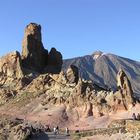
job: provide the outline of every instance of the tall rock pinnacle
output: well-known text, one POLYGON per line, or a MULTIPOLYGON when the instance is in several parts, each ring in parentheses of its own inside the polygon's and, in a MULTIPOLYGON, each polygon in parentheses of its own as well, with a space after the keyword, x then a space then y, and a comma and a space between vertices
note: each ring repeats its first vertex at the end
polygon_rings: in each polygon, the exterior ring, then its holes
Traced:
POLYGON ((62 65, 63 61, 61 53, 59 52, 54 48, 53 47, 49 53, 48 54, 48 50, 46 50, 43 46, 41 32, 41 26, 35 23, 30 23, 30 24, 26 26, 25 30, 24 37, 22 45, 22 63, 24 68, 35 71, 41 73, 59 73, 61 70, 62 65))
POLYGON ((134 95, 131 84, 127 76, 123 70, 122 69, 118 72, 117 77, 117 86, 119 87, 122 98, 123 105, 125 106, 125 109, 128 109, 128 104, 133 104, 134 106, 135 102, 133 95, 134 97, 134 95))
POLYGON ((35 23, 29 23, 31 24, 27 25, 25 30, 24 37, 22 44, 22 58, 24 66, 25 67, 39 72, 43 70, 43 69, 46 65, 47 63, 48 51, 44 49, 42 42, 41 30, 41 26, 35 23))

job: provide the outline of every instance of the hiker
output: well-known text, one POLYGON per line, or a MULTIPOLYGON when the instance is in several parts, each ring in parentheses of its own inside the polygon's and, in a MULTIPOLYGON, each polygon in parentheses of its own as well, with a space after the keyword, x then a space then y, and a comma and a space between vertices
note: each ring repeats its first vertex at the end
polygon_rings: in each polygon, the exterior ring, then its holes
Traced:
POLYGON ((59 127, 57 125, 56 129, 56 133, 59 134, 59 127))
POLYGON ((69 136, 69 130, 66 126, 66 136, 69 136))
POLYGON ((57 133, 56 127, 55 126, 53 129, 55 136, 57 133))
POLYGON ((139 120, 140 122, 140 113, 138 113, 137 116, 137 120, 139 120))
POLYGON ((132 115, 132 119, 134 120, 138 119, 136 117, 136 114, 134 112, 132 115))
POLYGON ((50 126, 48 125, 46 125, 45 131, 47 132, 51 132, 50 126))

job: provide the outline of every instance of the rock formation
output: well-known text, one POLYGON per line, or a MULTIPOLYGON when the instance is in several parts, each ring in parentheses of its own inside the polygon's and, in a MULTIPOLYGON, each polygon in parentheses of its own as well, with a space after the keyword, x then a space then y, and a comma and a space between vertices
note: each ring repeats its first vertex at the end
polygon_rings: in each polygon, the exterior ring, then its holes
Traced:
POLYGON ((54 73, 58 73, 61 71, 61 67, 63 62, 62 60, 62 56, 60 52, 59 52, 54 48, 53 47, 48 55, 48 50, 46 50, 43 46, 41 32, 41 26, 35 23, 31 23, 26 27, 23 41, 22 46, 22 57, 23 65, 24 67, 34 71, 36 71, 40 73, 45 72, 54 73))
POLYGON ((48 55, 48 61, 47 66, 44 71, 48 73, 60 73, 63 62, 61 53, 59 52, 54 48, 52 48, 48 55))
POLYGON ((23 41, 22 46, 22 59, 24 66, 25 67, 29 69, 31 69, 36 71, 41 72, 43 69, 47 64, 48 51, 44 49, 42 42, 41 30, 41 26, 35 23, 31 23, 26 27, 23 41))
POLYGON ((12 52, 14 53, 10 53, 5 56, 4 55, 1 59, 0 57, 0 84, 2 85, 8 83, 6 84, 10 84, 13 81, 17 79, 19 79, 23 77, 24 75, 22 68, 21 62, 21 58, 19 52, 12 52))
POLYGON ((127 76, 123 70, 120 70, 117 75, 117 81, 118 91, 117 91, 112 95, 111 96, 109 99, 109 104, 114 111, 124 110, 128 110, 132 108, 132 106, 136 105, 135 104, 134 97, 133 98, 134 94, 131 86, 131 84, 127 76))
POLYGON ((134 105, 135 104, 134 100, 134 96, 133 98, 134 94, 131 86, 131 84, 127 76, 123 70, 121 70, 118 72, 117 79, 118 82, 117 83, 119 89, 119 93, 120 92, 122 97, 122 101, 126 109, 128 109, 128 105, 130 104, 134 105))
POLYGON ((67 80, 71 83, 76 83, 77 85, 79 78, 79 71, 77 67, 73 65, 71 65, 69 69, 68 69, 66 74, 67 80))

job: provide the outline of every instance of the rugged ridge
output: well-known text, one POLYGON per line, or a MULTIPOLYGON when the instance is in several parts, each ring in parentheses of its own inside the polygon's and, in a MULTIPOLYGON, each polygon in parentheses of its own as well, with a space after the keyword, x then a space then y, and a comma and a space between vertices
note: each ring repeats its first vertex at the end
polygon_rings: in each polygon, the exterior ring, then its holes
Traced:
POLYGON ((136 96, 139 97, 140 87, 139 85, 140 81, 140 62, 135 61, 112 54, 106 54, 99 51, 100 52, 96 52, 91 55, 69 59, 64 60, 63 65, 63 70, 66 72, 70 65, 74 65, 78 67, 79 68, 81 77, 88 80, 92 80, 95 83, 105 88, 111 89, 115 91, 117 88, 117 82, 116 77, 119 70, 122 69, 126 74, 130 80, 131 84, 132 84, 132 88, 136 96))

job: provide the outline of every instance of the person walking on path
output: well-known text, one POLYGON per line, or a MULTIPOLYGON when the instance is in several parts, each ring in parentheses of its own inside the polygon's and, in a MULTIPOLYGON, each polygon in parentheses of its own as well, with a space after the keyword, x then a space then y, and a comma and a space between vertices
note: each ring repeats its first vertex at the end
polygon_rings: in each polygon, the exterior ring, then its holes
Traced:
POLYGON ((66 126, 66 136, 69 136, 69 130, 66 126))
POLYGON ((54 135, 58 134, 57 133, 56 127, 53 128, 54 135))
POLYGON ((140 113, 138 113, 137 116, 137 120, 140 121, 140 113))
POLYGON ((59 134, 59 127, 57 125, 56 129, 56 133, 59 134))

